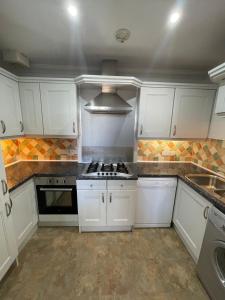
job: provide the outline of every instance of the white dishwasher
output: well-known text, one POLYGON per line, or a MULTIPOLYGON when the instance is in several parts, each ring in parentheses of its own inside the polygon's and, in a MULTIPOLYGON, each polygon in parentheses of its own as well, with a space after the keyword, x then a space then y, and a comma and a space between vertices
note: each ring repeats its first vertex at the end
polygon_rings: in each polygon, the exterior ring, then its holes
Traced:
POLYGON ((161 177, 150 177, 144 177, 138 179, 137 184, 137 193, 136 210, 135 227, 170 227, 171 225, 174 204, 177 182, 177 178, 161 177))

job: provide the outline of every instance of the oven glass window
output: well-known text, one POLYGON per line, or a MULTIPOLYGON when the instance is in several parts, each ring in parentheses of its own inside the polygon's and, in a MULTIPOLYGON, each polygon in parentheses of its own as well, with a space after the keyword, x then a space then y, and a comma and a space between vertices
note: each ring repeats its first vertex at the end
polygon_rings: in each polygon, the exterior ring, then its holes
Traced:
POLYGON ((46 191, 45 198, 46 196, 46 207, 71 207, 72 205, 72 203, 71 192, 65 191, 46 191))

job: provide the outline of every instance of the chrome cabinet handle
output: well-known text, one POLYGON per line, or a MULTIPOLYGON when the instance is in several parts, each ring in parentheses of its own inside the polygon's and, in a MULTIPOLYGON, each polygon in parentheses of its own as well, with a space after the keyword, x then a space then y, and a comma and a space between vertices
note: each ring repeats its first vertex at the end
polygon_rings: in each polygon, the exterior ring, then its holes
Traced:
POLYGON ((123 183, 122 185, 121 183, 120 187, 124 187, 123 183))
POLYGON ((112 193, 110 193, 110 203, 112 203, 112 193))
POLYGON ((102 203, 104 203, 104 193, 102 193, 102 203))
POLYGON ((1 123, 2 129, 2 133, 3 135, 6 131, 6 126, 3 120, 0 121, 1 123))
POLYGON ((21 132, 25 131, 24 130, 24 126, 22 121, 20 121, 21 132))
POLYGON ((12 210, 13 204, 11 197, 10 199, 9 197, 10 202, 10 206, 12 210))
POLYGON ((5 203, 6 212, 6 216, 9 217, 11 213, 12 208, 11 207, 8 203, 5 203))
POLYGON ((208 217, 209 206, 206 206, 203 213, 204 218, 207 219, 208 217))
POLYGON ((144 134, 143 133, 143 125, 141 125, 140 128, 140 135, 144 134))
POLYGON ((73 122, 73 133, 76 133, 76 129, 75 122, 73 122))
POLYGON ((174 125, 173 134, 174 137, 176 134, 176 129, 177 131, 176 125, 174 125))
POLYGON ((3 179, 1 180, 2 186, 3 195, 5 195, 8 191, 8 187, 6 181, 3 179))

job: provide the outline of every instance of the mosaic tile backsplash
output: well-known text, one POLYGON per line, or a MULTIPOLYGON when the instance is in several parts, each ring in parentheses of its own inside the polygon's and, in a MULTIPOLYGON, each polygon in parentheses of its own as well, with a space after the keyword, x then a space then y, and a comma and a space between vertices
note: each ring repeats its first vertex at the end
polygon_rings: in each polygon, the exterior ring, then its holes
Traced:
POLYGON ((12 163, 18 160, 76 160, 77 158, 76 152, 77 144, 76 139, 60 139, 54 138, 56 139, 28 138, 21 138, 13 140, 1 140, 0 143, 3 151, 3 155, 4 163, 7 164, 12 163))
POLYGON ((225 141, 208 139, 203 141, 202 140, 198 141, 175 141, 167 140, 169 141, 161 140, 138 140, 138 159, 145 161, 191 161, 196 163, 202 166, 225 175, 225 141))
MULTIPOLYGON (((209 140, 189 141, 155 140, 138 140, 138 160, 149 161, 191 161, 217 172, 221 172, 225 176, 225 141, 207 139, 209 140)), ((77 158, 76 152, 77 146, 77 141, 74 139, 66 139, 22 138, 11 140, 2 140, 0 141, 3 151, 4 164, 12 163, 18 160, 76 160, 77 158)))

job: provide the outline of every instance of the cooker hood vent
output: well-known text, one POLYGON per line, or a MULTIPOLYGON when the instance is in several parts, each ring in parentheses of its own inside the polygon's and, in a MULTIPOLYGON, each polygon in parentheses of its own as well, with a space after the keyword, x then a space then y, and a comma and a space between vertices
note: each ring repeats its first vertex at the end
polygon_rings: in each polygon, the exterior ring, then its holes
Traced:
MULTIPOLYGON (((126 114, 132 111, 133 107, 130 105, 123 99, 118 95, 116 90, 114 86, 103 84, 102 87, 102 92, 98 95, 92 100, 84 106, 85 110, 86 110, 91 113, 118 114, 126 114)), ((116 74, 116 65, 117 61, 113 60, 106 60, 102 62, 102 75, 108 75, 115 76, 116 74)))

